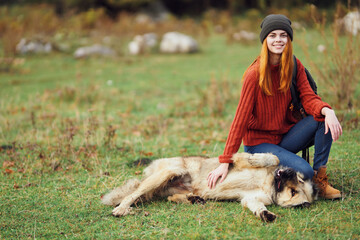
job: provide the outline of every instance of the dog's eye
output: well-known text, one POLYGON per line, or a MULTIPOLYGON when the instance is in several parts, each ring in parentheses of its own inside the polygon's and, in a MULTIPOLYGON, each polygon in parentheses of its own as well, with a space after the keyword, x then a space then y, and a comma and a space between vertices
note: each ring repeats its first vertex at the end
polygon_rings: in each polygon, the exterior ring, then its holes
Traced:
POLYGON ((296 195, 297 191, 295 189, 291 189, 291 193, 292 197, 296 195))

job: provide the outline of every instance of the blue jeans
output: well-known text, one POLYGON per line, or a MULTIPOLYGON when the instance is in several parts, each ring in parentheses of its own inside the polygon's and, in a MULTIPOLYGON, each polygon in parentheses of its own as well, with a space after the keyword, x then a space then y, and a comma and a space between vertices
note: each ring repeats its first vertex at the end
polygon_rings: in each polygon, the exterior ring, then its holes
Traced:
POLYGON ((244 151, 251 153, 272 153, 278 157, 282 166, 290 167, 304 174, 305 179, 311 179, 314 174, 314 170, 318 170, 319 166, 326 166, 332 143, 332 139, 330 131, 325 135, 325 126, 324 122, 317 122, 312 116, 308 116, 296 124, 284 135, 282 140, 278 145, 265 143, 253 146, 244 146, 244 151), (315 148, 313 169, 303 158, 295 154, 297 153, 308 145, 313 139, 315 148))

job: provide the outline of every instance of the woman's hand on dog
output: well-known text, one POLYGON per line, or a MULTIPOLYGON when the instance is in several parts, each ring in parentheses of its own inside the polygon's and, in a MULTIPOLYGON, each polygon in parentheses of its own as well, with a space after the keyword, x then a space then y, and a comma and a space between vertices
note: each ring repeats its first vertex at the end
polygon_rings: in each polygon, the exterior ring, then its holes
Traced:
POLYGON ((223 182, 223 181, 226 177, 227 176, 229 167, 229 163, 221 163, 220 166, 215 169, 209 173, 207 179, 208 183, 208 187, 211 189, 214 188, 219 177, 221 177, 219 183, 223 182))

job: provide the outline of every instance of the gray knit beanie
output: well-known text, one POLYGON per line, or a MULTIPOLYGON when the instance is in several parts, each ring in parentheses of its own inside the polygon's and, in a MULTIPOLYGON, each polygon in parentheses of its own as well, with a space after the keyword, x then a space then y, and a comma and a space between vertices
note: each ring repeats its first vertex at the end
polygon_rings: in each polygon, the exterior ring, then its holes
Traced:
POLYGON ((293 38, 293 31, 291 26, 291 22, 286 16, 279 14, 272 14, 265 17, 261 24, 261 27, 260 40, 262 44, 263 42, 269 33, 275 30, 283 30, 287 32, 292 42, 293 38))

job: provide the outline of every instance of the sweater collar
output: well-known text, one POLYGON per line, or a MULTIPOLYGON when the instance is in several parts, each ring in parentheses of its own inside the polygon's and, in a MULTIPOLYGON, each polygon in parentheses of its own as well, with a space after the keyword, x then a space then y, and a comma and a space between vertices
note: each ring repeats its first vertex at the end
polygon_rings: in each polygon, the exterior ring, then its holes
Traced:
POLYGON ((272 71, 276 71, 279 70, 280 64, 281 63, 274 65, 270 64, 270 68, 272 71))

